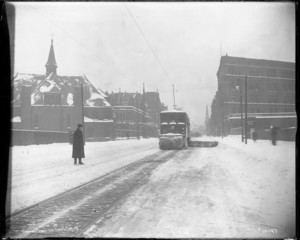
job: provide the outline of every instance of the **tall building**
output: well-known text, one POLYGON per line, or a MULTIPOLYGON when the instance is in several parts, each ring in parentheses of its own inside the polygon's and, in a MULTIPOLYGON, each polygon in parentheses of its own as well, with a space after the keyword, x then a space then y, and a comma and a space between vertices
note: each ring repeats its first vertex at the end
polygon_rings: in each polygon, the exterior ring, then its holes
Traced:
POLYGON ((295 63, 269 60, 255 59, 226 56, 221 57, 219 68, 217 72, 218 84, 218 90, 212 105, 212 110, 215 114, 214 118, 219 119, 213 128, 221 135, 234 134, 241 131, 241 111, 244 120, 247 112, 248 123, 247 128, 249 136, 254 129, 260 131, 260 136, 266 136, 267 129, 274 125, 278 126, 281 130, 288 128, 296 127, 295 98, 295 63), (247 99, 247 110, 245 103, 247 99))
MULTIPOLYGON (((103 91, 95 88, 85 75, 81 76, 62 76, 57 74, 57 64, 54 51, 53 40, 51 40, 51 44, 47 62, 45 66, 46 68, 45 74, 27 74, 17 73, 12 80, 13 93, 12 106, 12 118, 13 136, 16 142, 23 142, 25 138, 18 140, 20 133, 25 134, 25 132, 19 130, 29 130, 39 132, 67 132, 75 130, 78 123, 84 123, 84 131, 86 139, 100 139, 112 137, 113 119, 112 107, 105 98, 107 97, 103 91)), ((32 139, 32 143, 37 140, 32 139)), ((28 139, 26 141, 30 143, 28 139)))

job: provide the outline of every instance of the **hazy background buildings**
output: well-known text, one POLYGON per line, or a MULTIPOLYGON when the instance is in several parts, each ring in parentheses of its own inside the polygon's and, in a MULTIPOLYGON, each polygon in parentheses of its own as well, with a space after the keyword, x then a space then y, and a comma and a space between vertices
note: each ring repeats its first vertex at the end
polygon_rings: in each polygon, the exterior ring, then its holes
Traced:
POLYGON ((220 2, 211 3, 197 2, 134 3, 110 2, 88 3, 71 2, 57 3, 12 3, 15 8, 15 38, 11 45, 15 48, 14 65, 14 73, 32 73, 43 74, 45 70, 44 65, 48 57, 49 43, 53 35, 58 67, 56 72, 60 75, 82 76, 84 73, 96 87, 109 92, 114 91, 141 92, 145 82, 146 91, 154 92, 159 91, 161 101, 167 104, 169 108, 173 106, 172 85, 175 84, 176 101, 177 105, 190 113, 192 125, 199 125, 204 124, 206 108, 208 104, 209 115, 212 100, 218 87, 217 72, 220 62, 221 56, 225 55, 248 58, 295 62, 295 7, 294 3, 270 2, 249 3, 245 2, 226 3, 220 2))

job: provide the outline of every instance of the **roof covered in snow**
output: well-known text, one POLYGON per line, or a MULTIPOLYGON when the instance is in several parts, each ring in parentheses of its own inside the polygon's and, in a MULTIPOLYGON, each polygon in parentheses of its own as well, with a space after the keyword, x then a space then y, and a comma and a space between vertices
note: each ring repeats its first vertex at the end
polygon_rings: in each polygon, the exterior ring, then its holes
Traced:
POLYGON ((187 113, 184 111, 178 110, 172 109, 174 110, 169 110, 161 111, 161 113, 187 113))
POLYGON ((44 105, 44 93, 62 93, 62 105, 74 105, 74 99, 73 101, 74 91, 74 87, 80 87, 83 83, 83 90, 84 106, 110 106, 109 102, 106 100, 106 96, 103 91, 95 88, 92 83, 88 80, 86 76, 61 76, 51 73, 47 78, 45 75, 31 74, 24 74, 18 73, 13 79, 12 83, 13 85, 13 104, 18 106, 21 102, 21 92, 22 86, 31 86, 31 104, 36 105, 44 105))

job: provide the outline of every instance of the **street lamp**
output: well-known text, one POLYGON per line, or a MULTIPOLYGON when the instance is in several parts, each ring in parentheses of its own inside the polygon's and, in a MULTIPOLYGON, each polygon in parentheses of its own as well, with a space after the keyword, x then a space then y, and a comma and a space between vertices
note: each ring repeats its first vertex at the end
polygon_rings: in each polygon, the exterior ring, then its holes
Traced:
POLYGON ((242 104, 242 96, 241 87, 241 83, 240 79, 237 80, 236 89, 239 90, 240 100, 240 112, 241 116, 240 114, 241 118, 241 138, 242 142, 244 142, 243 129, 243 119, 242 104))

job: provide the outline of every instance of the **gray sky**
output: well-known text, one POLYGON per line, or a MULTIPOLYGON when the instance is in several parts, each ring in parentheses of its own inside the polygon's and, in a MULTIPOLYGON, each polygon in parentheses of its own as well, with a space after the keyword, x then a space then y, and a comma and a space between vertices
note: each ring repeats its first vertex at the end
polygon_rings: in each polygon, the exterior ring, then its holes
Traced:
POLYGON ((45 65, 48 56, 52 33, 54 41, 54 46, 58 67, 57 71, 59 75, 86 75, 89 80, 104 91, 115 91, 142 92, 142 84, 145 83, 146 91, 159 91, 161 99, 171 109, 173 105, 172 84, 175 85, 176 105, 182 108, 190 114, 193 125, 200 125, 204 123, 206 105, 210 106, 213 97, 217 89, 217 78, 216 73, 219 66, 221 54, 230 56, 295 62, 295 7, 293 3, 241 2, 230 3, 218 2, 211 3, 199 2, 158 2, 138 3, 106 2, 90 3, 86 2, 44 3, 12 3, 16 7, 15 38, 15 73, 45 73, 45 65))

